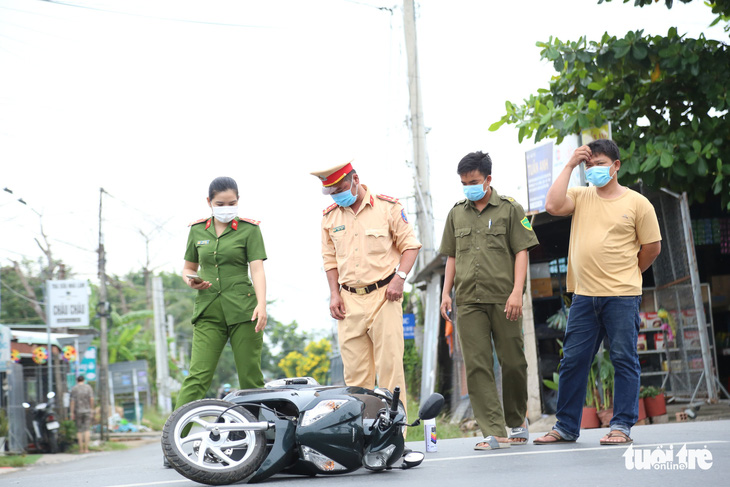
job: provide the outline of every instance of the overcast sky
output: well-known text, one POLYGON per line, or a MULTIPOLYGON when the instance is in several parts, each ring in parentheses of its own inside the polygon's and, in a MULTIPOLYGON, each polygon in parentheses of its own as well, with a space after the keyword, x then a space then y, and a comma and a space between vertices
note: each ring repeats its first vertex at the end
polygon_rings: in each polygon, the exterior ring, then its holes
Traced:
MULTIPOLYGON (((109 273, 120 275, 141 268, 145 261, 145 235, 150 236, 150 260, 156 270, 180 272, 189 222, 209 215, 207 188, 213 178, 224 175, 237 179, 241 193, 240 216, 260 220, 269 258, 265 264, 271 315, 284 323, 295 319, 307 330, 329 329, 328 292, 320 254, 319 229, 322 209, 332 203, 309 172, 353 157, 362 181, 374 191, 401 198, 414 220, 410 135, 407 128, 408 90, 401 5, 385 0, 256 0, 110 0, 54 2, 31 0, 0 0, 0 188, 10 188, 14 195, 0 191, 0 266, 25 257, 36 260, 42 255, 33 239, 39 237, 40 214, 55 257, 63 260, 81 278, 96 281, 98 230, 99 188, 104 187, 103 221, 109 273)), ((549 82, 553 67, 540 61, 536 43, 557 35, 561 40, 598 39, 605 32, 620 36, 633 29, 663 35, 673 24, 686 34, 728 40, 721 28, 707 29, 714 16, 700 0, 666 9, 662 3, 641 9, 618 1, 598 6, 594 0, 539 1, 424 0, 417 5, 418 52, 435 218, 436 246, 449 208, 463 197, 455 165, 468 151, 483 150, 493 155, 493 187, 526 205, 524 153, 533 143, 518 144, 515 129, 506 126, 493 134, 486 129, 503 115, 505 99, 518 102, 549 82)))

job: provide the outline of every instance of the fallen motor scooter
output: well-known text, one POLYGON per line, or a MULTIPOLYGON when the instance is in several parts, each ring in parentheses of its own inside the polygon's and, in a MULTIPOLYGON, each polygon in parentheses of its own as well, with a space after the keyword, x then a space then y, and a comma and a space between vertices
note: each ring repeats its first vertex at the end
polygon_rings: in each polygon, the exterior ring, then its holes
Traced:
POLYGON ((444 397, 435 393, 424 402, 414 423, 407 425, 399 388, 392 393, 384 389, 371 390, 359 387, 321 386, 311 377, 278 380, 267 384, 265 388, 234 391, 221 400, 207 399, 192 402, 176 410, 168 419, 163 429, 162 446, 165 457, 174 469, 191 480, 211 485, 231 484, 246 479, 249 483, 258 482, 278 473, 311 475, 348 473, 363 467, 376 472, 394 467, 407 468, 419 465, 425 457, 420 451, 405 453, 403 427, 419 425, 421 419, 433 419, 443 407, 444 397))
MULTIPOLYGON (((55 395, 54 391, 47 394, 48 402, 37 403, 31 410, 31 429, 27 430, 29 441, 28 450, 51 453, 58 453, 59 449, 58 440, 58 430, 60 426, 57 416, 53 409, 55 395)), ((31 405, 25 401, 22 406, 26 409, 31 409, 31 405)))

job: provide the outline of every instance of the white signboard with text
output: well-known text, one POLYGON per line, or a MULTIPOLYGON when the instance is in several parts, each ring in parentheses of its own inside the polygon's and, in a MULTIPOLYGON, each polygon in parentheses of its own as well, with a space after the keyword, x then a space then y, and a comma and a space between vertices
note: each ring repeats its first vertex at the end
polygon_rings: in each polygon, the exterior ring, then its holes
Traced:
POLYGON ((76 328, 89 326, 89 289, 88 282, 83 280, 54 280, 50 281, 46 281, 47 289, 46 295, 48 324, 51 328, 68 327, 76 328))

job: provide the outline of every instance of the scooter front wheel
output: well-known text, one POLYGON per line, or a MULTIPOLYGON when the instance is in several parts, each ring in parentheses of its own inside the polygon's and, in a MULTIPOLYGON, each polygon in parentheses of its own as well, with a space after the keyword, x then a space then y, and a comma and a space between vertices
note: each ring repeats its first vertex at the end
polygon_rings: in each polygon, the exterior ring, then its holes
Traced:
POLYGON ((216 423, 244 425, 256 421, 255 416, 242 407, 230 408, 233 404, 226 401, 210 399, 204 399, 189 403, 175 411, 168 419, 163 429, 162 444, 164 454, 173 468, 186 477, 194 481, 211 485, 224 485, 233 483, 244 479, 256 471, 263 462, 266 454, 266 439, 263 431, 249 431, 243 430, 212 432, 205 428, 216 423))

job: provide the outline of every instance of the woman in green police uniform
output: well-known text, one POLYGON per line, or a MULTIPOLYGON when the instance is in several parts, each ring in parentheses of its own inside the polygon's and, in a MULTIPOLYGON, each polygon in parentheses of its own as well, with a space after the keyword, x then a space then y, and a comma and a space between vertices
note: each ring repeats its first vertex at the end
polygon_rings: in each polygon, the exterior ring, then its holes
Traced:
POLYGON ((184 281, 192 288, 198 291, 191 321, 194 326, 192 353, 189 375, 185 378, 176 402, 176 408, 195 400, 204 398, 211 383, 221 352, 230 338, 241 388, 260 388, 264 386, 261 368, 261 354, 263 342, 263 330, 267 323, 266 302, 266 283, 263 262, 266 258, 264 245, 258 221, 237 217, 239 196, 236 182, 232 178, 220 177, 211 182, 207 201, 212 210, 212 217, 199 220, 191 224, 185 255, 185 263, 182 273, 184 281))

